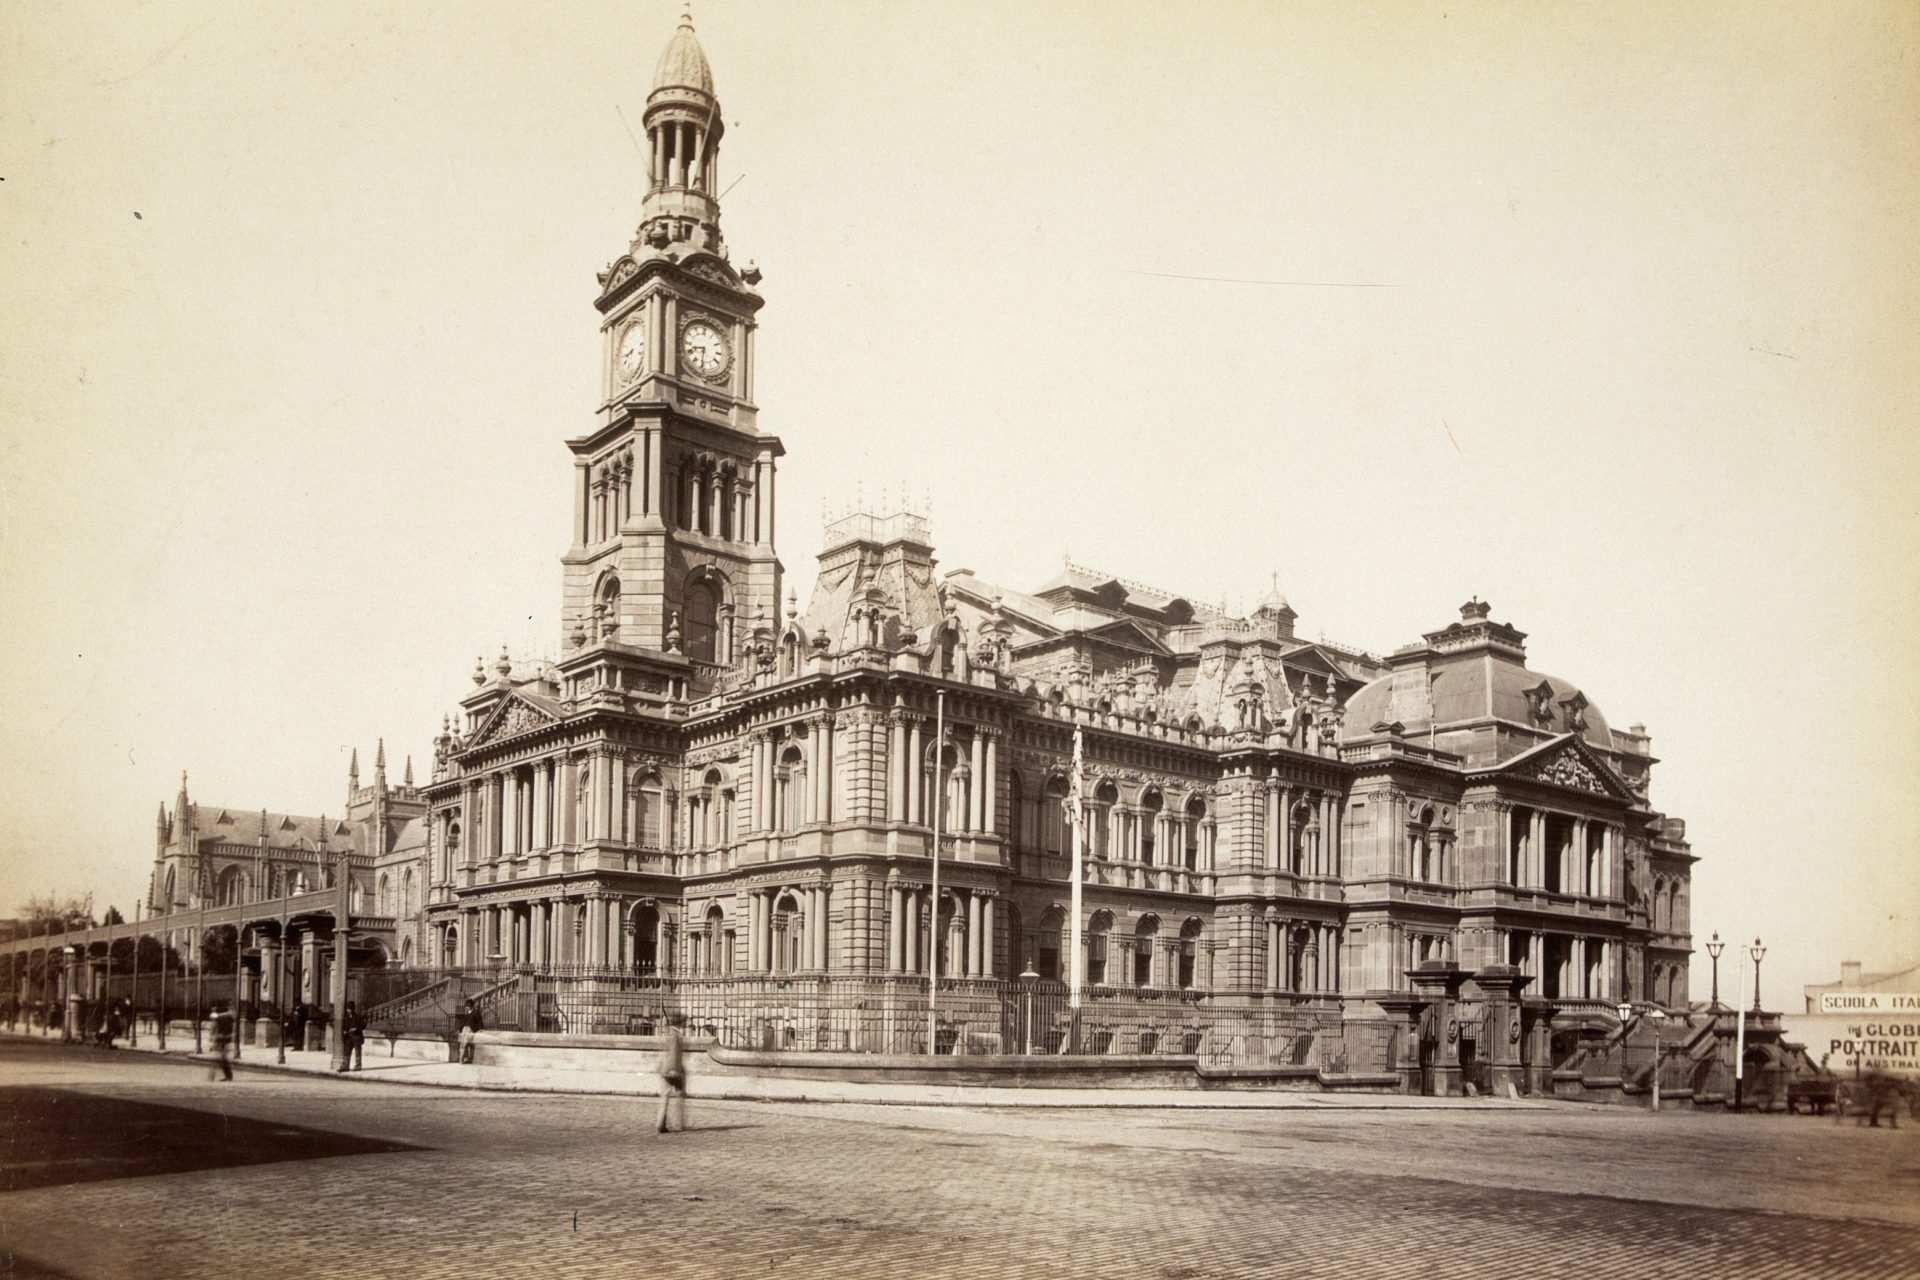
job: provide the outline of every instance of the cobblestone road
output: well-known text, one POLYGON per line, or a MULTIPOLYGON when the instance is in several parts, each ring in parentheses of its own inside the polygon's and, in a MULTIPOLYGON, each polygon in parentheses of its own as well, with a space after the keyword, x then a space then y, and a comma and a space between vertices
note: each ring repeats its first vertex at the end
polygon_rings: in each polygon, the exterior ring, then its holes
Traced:
MULTIPOLYGON (((656 1136, 647 1100, 473 1093, 243 1072, 234 1085, 210 1083, 198 1067, 119 1053, 0 1043, 0 1087, 18 1101, 50 1086, 116 1100, 115 1117, 182 1107, 204 1113, 210 1130, 241 1136, 295 1127, 413 1147, 37 1186, 0 1195, 0 1274, 94 1277, 457 1276, 846 1276, 1227 1277, 1771 1277, 1920 1276, 1920 1135, 1814 1120, 1563 1109, 1523 1112, 996 1112, 786 1104, 696 1103, 693 1132, 656 1136)), ((124 1159, 138 1126, 118 1117, 108 1132, 66 1158, 124 1159)), ((31 1150, 32 1110, 12 1121, 2 1157, 31 1150)))

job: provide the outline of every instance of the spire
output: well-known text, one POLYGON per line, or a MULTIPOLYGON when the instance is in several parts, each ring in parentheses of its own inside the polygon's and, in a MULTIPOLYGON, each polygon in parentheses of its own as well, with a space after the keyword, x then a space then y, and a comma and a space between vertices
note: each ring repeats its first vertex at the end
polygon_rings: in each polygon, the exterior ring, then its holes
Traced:
POLYGON ((406 788, 411 789, 415 786, 410 753, 405 760, 402 786, 406 788))
POLYGON ((384 738, 377 739, 376 758, 374 768, 374 784, 377 788, 384 789, 386 784, 385 775, 385 765, 384 738))
POLYGON ((359 773, 356 747, 352 749, 350 758, 348 782, 348 797, 350 801, 359 788, 359 773))

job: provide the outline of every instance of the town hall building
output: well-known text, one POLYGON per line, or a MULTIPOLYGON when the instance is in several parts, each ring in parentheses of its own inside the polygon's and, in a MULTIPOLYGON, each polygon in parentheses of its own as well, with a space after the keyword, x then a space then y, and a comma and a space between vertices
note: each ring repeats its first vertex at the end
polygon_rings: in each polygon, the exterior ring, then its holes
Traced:
POLYGON ((709 62, 685 19, 659 60, 644 113, 646 187, 633 240, 597 279, 602 403, 569 439, 573 492, 551 495, 563 528, 561 653, 556 661, 480 663, 421 781, 358 783, 338 820, 219 808, 180 797, 161 814, 150 913, 321 889, 344 864, 372 922, 356 932, 388 966, 489 973, 532 994, 538 1030, 622 1032, 677 1018, 699 1027, 753 1027, 756 1044, 925 1051, 924 1024, 896 1017, 940 977, 956 1051, 1056 1048, 1058 1009, 1020 1027, 999 1016, 1013 993, 1058 993, 1077 932, 1087 1001, 1072 1035, 1125 1034, 1127 1049, 1289 1060, 1352 1072, 1546 1061, 1548 1028, 1611 1017, 1619 1001, 1687 1004, 1691 856, 1682 823, 1653 807, 1649 734, 1614 726, 1575 683, 1529 668, 1525 633, 1476 599, 1385 657, 1296 635, 1296 611, 1276 590, 1245 616, 1077 564, 1030 588, 939 568, 929 523, 911 511, 856 512, 829 523, 810 598, 789 594, 778 549, 777 473, 787 450, 755 402, 761 273, 735 264, 722 233, 715 169, 725 130, 709 62), (1072 926, 1070 794, 1076 737, 1084 755, 1082 917, 1072 926))

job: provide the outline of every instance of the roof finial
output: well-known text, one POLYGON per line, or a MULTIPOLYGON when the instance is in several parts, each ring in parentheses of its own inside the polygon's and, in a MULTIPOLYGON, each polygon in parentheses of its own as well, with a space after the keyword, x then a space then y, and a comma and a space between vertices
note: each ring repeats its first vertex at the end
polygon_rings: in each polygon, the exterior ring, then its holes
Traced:
POLYGON ((692 31, 694 27, 691 11, 691 2, 682 4, 682 13, 679 24, 680 29, 692 31))

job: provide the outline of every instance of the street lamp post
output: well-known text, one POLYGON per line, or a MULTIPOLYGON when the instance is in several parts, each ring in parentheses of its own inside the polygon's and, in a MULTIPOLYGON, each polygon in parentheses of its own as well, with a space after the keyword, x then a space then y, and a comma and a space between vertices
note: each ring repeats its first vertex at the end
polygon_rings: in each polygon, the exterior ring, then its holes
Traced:
POLYGON ((139 956, 139 944, 141 940, 140 924, 142 909, 142 900, 136 898, 136 918, 133 935, 132 982, 132 992, 130 1000, 128 1032, 130 1049, 138 1047, 139 956))
POLYGON ((1760 990, 1760 965, 1766 949, 1757 935, 1749 950, 1754 966, 1754 999, 1753 1010, 1757 1013, 1762 1010, 1760 990))
POLYGON ((1662 1051, 1661 1034, 1663 1025, 1667 1015, 1656 1005, 1648 1014, 1654 1028, 1654 1052, 1651 1088, 1651 1105, 1653 1111, 1658 1112, 1661 1104, 1661 1065, 1662 1051))
POLYGON ((1030 960, 1018 978, 1022 984, 1025 998, 1023 1048, 1023 1052, 1030 1056, 1032 1052, 1032 1009, 1034 988, 1039 976, 1032 966, 1030 960))
MULTIPOLYGON (((1649 1005, 1645 1015, 1654 1030, 1654 1046, 1651 1082, 1651 1109, 1657 1112, 1660 1108, 1661 1096, 1660 1074, 1662 1053, 1661 1032, 1667 1015, 1656 1005, 1649 1005)), ((1634 1014, 1634 1006, 1629 1003, 1622 1003, 1616 1008, 1623 1027, 1622 1058, 1623 1073, 1625 1069, 1626 1045, 1624 1027, 1634 1014)))
POLYGON ((1725 949, 1725 944, 1720 938, 1716 929, 1706 947, 1712 966, 1712 994, 1710 1007, 1717 1012, 1719 1006, 1718 991, 1718 962, 1725 949))

